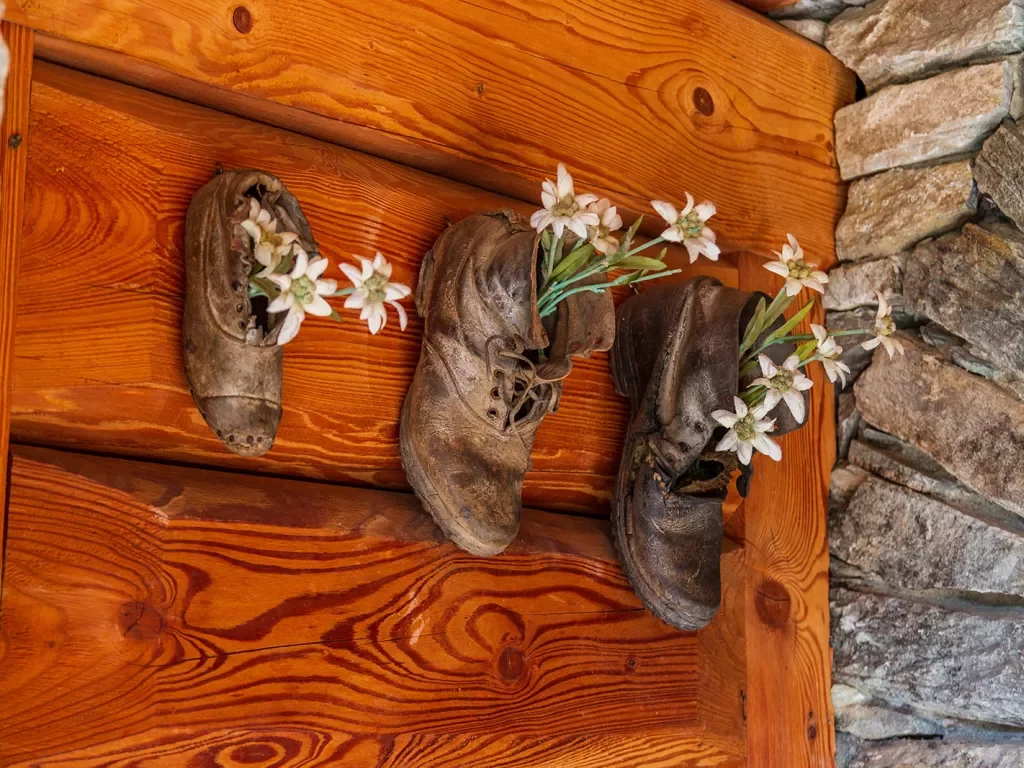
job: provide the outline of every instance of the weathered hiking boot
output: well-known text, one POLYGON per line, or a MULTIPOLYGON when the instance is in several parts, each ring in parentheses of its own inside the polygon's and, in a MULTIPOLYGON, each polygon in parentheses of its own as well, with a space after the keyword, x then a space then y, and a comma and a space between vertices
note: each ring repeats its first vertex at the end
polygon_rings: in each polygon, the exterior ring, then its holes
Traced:
POLYGON ((423 260, 415 297, 417 309, 425 321, 420 360, 403 408, 400 435, 402 463, 415 492, 447 537, 469 553, 486 556, 501 553, 519 532, 521 490, 535 433, 544 416, 558 408, 562 380, 571 372, 571 358, 610 348, 614 330, 614 310, 609 294, 581 293, 564 301, 548 323, 542 323, 537 310, 537 259, 539 236, 512 213, 476 214, 446 230, 423 260))
POLYGON ((191 392, 205 421, 229 450, 244 456, 260 456, 272 447, 281 415, 282 350, 277 341, 283 315, 266 315, 266 299, 249 300, 248 280, 254 257, 248 236, 240 225, 250 213, 250 199, 254 198, 280 223, 281 229, 299 233, 299 242, 312 259, 318 252, 308 223, 297 202, 277 177, 257 170, 221 172, 193 195, 186 221, 186 299, 183 322, 184 361, 191 392))
MULTIPOLYGON (((700 629, 712 620, 720 603, 720 558, 723 535, 722 506, 733 472, 739 467, 735 454, 713 452, 719 426, 710 415, 716 409, 732 409, 738 385, 740 339, 762 295, 741 292, 704 277, 679 284, 658 286, 627 300, 619 307, 615 343, 611 354, 612 374, 618 392, 630 398, 631 416, 618 475, 613 508, 613 530, 626 573, 637 595, 652 612, 668 624, 684 630, 700 629)), ((798 427, 782 403, 770 414, 777 419, 777 435, 798 427)), ((793 351, 788 344, 772 347, 771 357, 783 359, 793 351)), ((746 496, 751 470, 747 466, 739 482, 740 492, 746 496)))

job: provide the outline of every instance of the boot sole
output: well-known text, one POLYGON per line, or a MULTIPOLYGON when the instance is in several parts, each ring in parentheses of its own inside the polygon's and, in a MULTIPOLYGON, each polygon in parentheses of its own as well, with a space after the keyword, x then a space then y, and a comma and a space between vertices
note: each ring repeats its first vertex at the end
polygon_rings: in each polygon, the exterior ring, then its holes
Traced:
POLYGON ((622 332, 628 328, 632 313, 628 305, 622 310, 616 331, 616 342, 610 354, 610 367, 612 379, 617 391, 622 395, 629 398, 631 407, 631 421, 617 475, 612 514, 613 539, 627 578, 632 588, 648 610, 659 619, 672 627, 686 631, 696 631, 708 625, 717 612, 717 607, 713 610, 696 602, 682 606, 668 602, 658 589, 647 580, 638 566, 630 548, 630 538, 626 528, 626 496, 630 491, 630 477, 636 440, 632 438, 632 423, 639 405, 635 400, 639 395, 625 378, 624 372, 629 370, 628 362, 633 360, 631 334, 622 332))
POLYGON ((504 548, 486 544, 471 535, 468 530, 458 524, 458 517, 450 514, 444 506, 438 504, 433 500, 439 497, 422 466, 408 437, 410 433, 409 416, 409 398, 408 393, 403 403, 400 426, 400 454, 402 463, 415 495, 445 536, 459 548, 476 556, 488 557, 503 553, 504 548))

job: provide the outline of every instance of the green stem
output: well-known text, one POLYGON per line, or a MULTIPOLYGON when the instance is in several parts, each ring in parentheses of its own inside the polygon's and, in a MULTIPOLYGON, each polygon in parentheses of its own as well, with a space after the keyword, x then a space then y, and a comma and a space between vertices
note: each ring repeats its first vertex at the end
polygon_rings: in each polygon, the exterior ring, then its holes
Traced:
POLYGON ((354 286, 335 291, 331 296, 333 297, 340 296, 345 296, 353 294, 356 289, 354 286))
POLYGON ((660 236, 632 249, 625 254, 622 258, 626 258, 663 242, 665 242, 663 237, 660 236))
POLYGON ((632 284, 660 278, 679 273, 680 269, 666 270, 629 281, 627 279, 631 273, 626 274, 607 283, 579 286, 564 292, 551 299, 547 299, 543 308, 538 301, 538 311, 541 318, 546 317, 554 312, 558 303, 572 295, 585 292, 602 292, 610 288, 623 285, 628 282, 632 284))

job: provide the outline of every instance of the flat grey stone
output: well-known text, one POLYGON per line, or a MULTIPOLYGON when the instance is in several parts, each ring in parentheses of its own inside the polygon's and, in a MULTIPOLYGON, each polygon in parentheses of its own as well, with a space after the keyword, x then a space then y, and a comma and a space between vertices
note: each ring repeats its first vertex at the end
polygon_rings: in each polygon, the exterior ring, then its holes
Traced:
POLYGON ((876 740, 907 736, 930 736, 943 734, 943 730, 941 725, 933 721, 911 714, 900 712, 887 707, 852 687, 840 684, 832 687, 831 695, 835 716, 836 729, 865 740, 876 740))
POLYGON ((827 27, 827 22, 817 19, 783 19, 778 22, 786 28, 819 45, 824 45, 824 39, 827 27))
POLYGON ((926 316, 974 345, 999 366, 1019 374, 1024 374, 1024 235, 1010 225, 992 222, 982 226, 967 223, 959 233, 921 244, 907 259, 903 284, 904 299, 908 307, 926 316))
MULTIPOLYGON (((851 469, 858 468, 927 496, 968 515, 1024 536, 1024 519, 983 497, 958 481, 926 454, 910 444, 895 437, 870 428, 863 428, 858 439, 851 442, 847 456, 851 469)), ((849 503, 854 487, 845 496, 845 504, 849 503)), ((838 487, 843 492, 848 485, 838 487)))
POLYGON ((1024 664, 1020 663, 1024 647, 1024 622, 1016 618, 996 619, 940 609, 896 598, 862 594, 843 589, 832 589, 832 642, 834 653, 834 682, 853 686, 860 691, 927 716, 936 715, 1016 726, 1024 726, 1024 664))
POLYGON ((1024 135, 1014 121, 1007 119, 985 143, 976 161, 975 174, 979 190, 990 197, 1002 212, 1016 223, 1018 227, 1024 227, 1024 135))
POLYGON ((859 75, 869 92, 889 84, 922 79, 942 70, 980 60, 989 60, 1024 50, 1024 4, 1019 0, 971 0, 968 7, 963 0, 878 0, 860 8, 849 9, 831 23, 826 36, 826 47, 838 58, 859 75))
POLYGON ((904 335, 900 337, 907 354, 889 359, 879 347, 873 361, 854 386, 859 409, 866 422, 918 447, 964 484, 1001 506, 1019 515, 1024 515, 1024 403, 991 382, 973 375, 944 361, 942 352, 904 335))
POLYGON ((863 306, 877 306, 878 302, 875 290, 880 291, 889 303, 902 303, 900 296, 902 284, 902 256, 892 256, 879 259, 839 265, 828 272, 829 282, 823 300, 824 309, 832 311, 850 310, 863 306))
POLYGON ((928 496, 870 475, 854 492, 845 510, 829 516, 830 551, 845 563, 877 576, 886 584, 910 590, 940 589, 1024 596, 1024 538, 983 522, 928 496))
POLYGON ((846 210, 836 229, 836 251, 839 261, 854 261, 880 256, 894 255, 911 248, 924 239, 941 234, 960 226, 977 213, 978 196, 970 160, 966 159, 935 166, 911 169, 896 169, 858 180, 851 185, 846 210))
POLYGON ((829 515, 840 514, 846 508, 860 484, 866 481, 872 475, 860 467, 841 462, 833 468, 830 477, 829 506, 829 515))
POLYGON ((862 5, 866 0, 822 0, 798 0, 794 3, 767 14, 774 19, 817 19, 827 21, 832 19, 852 5, 862 5))
POLYGON ((1024 764, 1024 743, 981 743, 977 744, 930 740, 908 740, 885 743, 863 744, 847 763, 847 768, 1021 768, 1024 764))
POLYGON ((1021 113, 1020 56, 1003 61, 973 66, 940 74, 926 80, 886 87, 865 99, 839 110, 835 116, 836 150, 842 178, 848 180, 885 170, 976 151, 1006 117, 1018 117, 1021 113))

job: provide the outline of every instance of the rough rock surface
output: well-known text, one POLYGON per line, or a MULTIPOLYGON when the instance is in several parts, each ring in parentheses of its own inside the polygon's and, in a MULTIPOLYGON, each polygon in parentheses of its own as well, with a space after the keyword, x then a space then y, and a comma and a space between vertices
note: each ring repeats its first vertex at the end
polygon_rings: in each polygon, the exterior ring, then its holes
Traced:
POLYGON ((861 739, 870 740, 888 739, 903 736, 930 736, 943 734, 943 729, 938 723, 910 714, 896 711, 882 705, 854 688, 844 685, 833 685, 831 696, 835 713, 837 730, 851 734, 861 739))
POLYGON ((829 539, 831 552, 844 562, 879 577, 888 585, 913 590, 943 589, 1024 596, 1024 538, 971 517, 930 497, 875 477, 868 477, 854 492, 846 508, 829 518, 829 539))
POLYGON ((1018 515, 1024 515, 1024 404, 996 385, 945 362, 942 353, 904 335, 901 339, 907 354, 889 360, 882 349, 876 350, 873 364, 858 379, 855 389, 859 409, 866 422, 917 446, 964 484, 1018 515))
POLYGON ((999 743, 977 744, 931 740, 901 740, 882 744, 864 744, 847 764, 847 768, 1021 768, 1024 764, 1024 743, 999 743))
MULTIPOLYGON (((865 427, 858 438, 851 442, 847 456, 851 466, 847 471, 858 468, 927 496, 968 515, 1024 536, 1024 519, 991 502, 959 482, 932 459, 915 447, 890 435, 865 427)), ((845 504, 852 496, 853 488, 845 495, 845 504)))
POLYGON ((1008 224, 990 223, 983 227, 972 224, 965 225, 960 234, 949 235, 920 245, 907 260, 904 279, 904 294, 907 305, 972 343, 999 365, 1019 374, 1024 374, 1024 235, 1008 224))
POLYGON ((976 615, 949 611, 896 598, 860 594, 842 589, 832 590, 832 643, 834 650, 834 680, 884 700, 912 707, 918 712, 1016 726, 1024 726, 1024 665, 1020 662, 1024 648, 1024 622, 1019 615, 1002 618, 985 618, 976 615))
POLYGON ((976 161, 975 174, 980 191, 992 198, 1001 211, 1015 222, 1018 227, 1024 228, 1024 135, 1014 121, 1008 119, 985 143, 981 152, 976 161))
POLYGON ((778 22, 786 28, 819 45, 824 45, 824 38, 828 24, 824 21, 816 19, 783 19, 778 22))
POLYGON ((974 66, 940 74, 926 80, 884 88, 868 98, 839 110, 835 116, 836 150, 842 178, 848 180, 887 169, 920 163, 976 150, 1007 116, 1017 118, 1021 113, 1022 101, 1019 87, 1021 64, 1020 56, 995 63, 974 66))
POLYGON ((925 238, 942 234, 963 224, 977 212, 978 197, 970 161, 962 160, 946 164, 914 169, 896 169, 857 181, 850 186, 847 208, 836 229, 836 251, 839 261, 850 261, 897 254, 911 248, 925 238))
POLYGON ((1024 3, 1019 0, 970 0, 969 11, 964 0, 878 0, 863 7, 850 9, 834 20, 827 31, 826 45, 831 52, 859 75, 869 92, 889 84, 921 79, 942 70, 977 60, 989 60, 1024 50, 1024 3))
POLYGON ((841 392, 837 398, 837 458, 842 459, 846 458, 851 444, 858 432, 861 422, 860 414, 857 409, 855 395, 851 392, 841 392))
POLYGON ((873 260, 840 265, 830 270, 828 288, 823 299, 824 309, 840 311, 878 304, 875 290, 880 291, 889 303, 902 304, 901 296, 903 260, 903 256, 892 256, 873 260))

